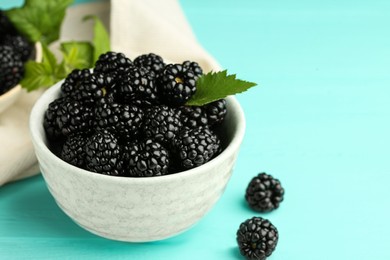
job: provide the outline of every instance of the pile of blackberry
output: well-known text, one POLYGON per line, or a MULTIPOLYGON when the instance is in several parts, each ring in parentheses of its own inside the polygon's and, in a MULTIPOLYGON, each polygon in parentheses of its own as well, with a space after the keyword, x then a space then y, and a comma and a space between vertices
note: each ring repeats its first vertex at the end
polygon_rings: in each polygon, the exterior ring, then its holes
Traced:
POLYGON ((223 144, 218 134, 227 112, 226 101, 222 99, 202 106, 186 106, 185 104, 196 91, 196 81, 203 73, 198 63, 191 61, 185 61, 180 64, 166 64, 160 56, 152 53, 137 56, 133 61, 121 53, 108 51, 100 56, 93 69, 73 70, 66 78, 61 86, 61 93, 57 99, 50 103, 44 117, 44 128, 52 151, 65 161, 78 167, 97 173, 115 176, 144 177, 167 175, 197 167, 211 160, 223 150, 223 144))
POLYGON ((24 69, 23 65, 33 54, 33 44, 28 41, 24 36, 20 35, 6 15, 1 9, 0 12, 0 95, 5 93, 17 85, 22 78, 24 73, 24 69))

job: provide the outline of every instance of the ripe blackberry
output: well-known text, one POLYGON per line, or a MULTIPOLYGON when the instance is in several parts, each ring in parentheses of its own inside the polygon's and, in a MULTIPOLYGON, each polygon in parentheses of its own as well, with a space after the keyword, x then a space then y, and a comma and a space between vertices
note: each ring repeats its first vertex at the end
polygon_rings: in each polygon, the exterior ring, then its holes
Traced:
POLYGON ((184 67, 180 64, 170 64, 165 67, 159 78, 159 86, 158 90, 160 94, 167 104, 179 105, 183 105, 186 101, 190 99, 192 95, 196 92, 196 81, 197 77, 191 69, 184 67))
POLYGON ((121 103, 132 103, 142 107, 146 106, 150 106, 158 103, 157 96, 157 90, 153 80, 149 73, 148 69, 142 68, 138 68, 134 67, 134 68, 128 70, 127 73, 123 74, 118 81, 118 83, 114 91, 115 98, 121 103))
POLYGON ((88 69, 81 69, 83 70, 78 69, 74 69, 65 79, 61 86, 61 91, 63 96, 73 95, 73 94, 79 87, 82 82, 91 76, 91 71, 88 69))
POLYGON ((124 72, 126 71, 133 66, 133 62, 122 53, 114 52, 110 51, 108 52, 100 55, 97 61, 96 60, 94 71, 105 74, 114 72, 124 72))
POLYGON ((187 128, 180 132, 177 136, 174 141, 174 146, 176 157, 176 159, 180 162, 180 166, 184 169, 190 169, 202 165, 207 162, 211 160, 218 152, 220 148, 220 141, 216 134, 211 131, 208 127, 197 127, 199 128, 191 129, 187 128))
POLYGON ((284 191, 279 180, 272 177, 272 176, 265 173, 260 173, 255 177, 251 180, 247 187, 246 191, 245 198, 251 208, 256 211, 261 212, 268 212, 273 210, 279 207, 279 204, 283 201, 284 191))
POLYGON ((16 34, 16 30, 12 23, 6 15, 4 11, 0 10, 0 37, 4 36, 5 35, 12 34, 16 34))
POLYGON ((246 259, 255 260, 264 260, 272 254, 276 247, 278 240, 279 235, 277 230, 275 226, 268 220, 264 219, 260 217, 255 217, 246 220, 242 223, 237 231, 236 238, 240 252, 246 259))
POLYGON ((156 141, 161 143, 161 144, 169 146, 182 127, 182 124, 180 120, 180 114, 176 109, 163 105, 159 106, 155 106, 148 109, 145 114, 144 119, 143 125, 142 129, 145 136, 156 141))
POLYGON ((208 119, 206 114, 203 108, 198 106, 183 106, 179 108, 180 112, 180 116, 182 123, 184 127, 192 128, 196 128, 202 126, 207 126, 208 124, 208 119))
POLYGON ((95 109, 95 119, 96 125, 98 129, 107 129, 111 132, 115 134, 119 137, 124 140, 133 140, 138 137, 142 122, 143 116, 143 111, 139 108, 137 106, 125 104, 121 104, 110 102, 101 102, 95 109))
POLYGON ((88 137, 83 134, 75 133, 77 134, 70 135, 66 140, 62 148, 61 154, 61 158, 65 161, 75 166, 80 168, 84 168, 85 162, 85 153, 84 148, 86 144, 87 138, 88 137))
POLYGON ((182 63, 183 67, 191 70, 194 72, 195 76, 199 76, 198 77, 202 75, 203 74, 203 70, 202 69, 197 62, 190 61, 186 61, 182 63))
POLYGON ((122 175, 124 168, 122 157, 122 150, 120 146, 116 137, 107 130, 99 130, 91 136, 86 143, 85 149, 86 157, 85 156, 86 169, 95 172, 102 174, 115 176, 122 175))
POLYGON ((168 150, 161 145, 161 144, 150 139, 147 139, 138 143, 134 142, 127 145, 125 149, 125 155, 124 157, 128 166, 128 170, 125 174, 132 177, 144 177, 159 176, 167 174, 168 172, 170 162, 168 150))
POLYGON ((0 95, 6 92, 10 89, 17 85, 22 78, 24 73, 23 63, 19 55, 16 54, 12 48, 8 46, 4 46, 0 45, 0 95))
POLYGON ((19 54, 23 62, 27 61, 30 58, 33 51, 33 44, 28 41, 24 36, 18 35, 6 35, 2 41, 2 45, 6 45, 9 46, 14 49, 14 52, 19 54))
POLYGON ((73 100, 65 97, 56 100, 49 104, 48 108, 45 114, 44 122, 44 126, 49 137, 56 138, 62 135, 65 136, 78 132, 88 132, 93 124, 93 112, 90 107, 86 106, 77 100, 73 100))
POLYGON ((205 105, 204 104, 204 109, 207 115, 209 125, 211 126, 213 125, 217 125, 223 122, 227 113, 226 103, 226 99, 221 99, 205 105))
POLYGON ((136 58, 135 58, 133 62, 135 66, 140 67, 138 68, 142 67, 148 70, 150 73, 152 77, 156 77, 163 70, 165 66, 165 64, 163 60, 160 56, 153 53, 151 53, 147 54, 141 55, 136 58))

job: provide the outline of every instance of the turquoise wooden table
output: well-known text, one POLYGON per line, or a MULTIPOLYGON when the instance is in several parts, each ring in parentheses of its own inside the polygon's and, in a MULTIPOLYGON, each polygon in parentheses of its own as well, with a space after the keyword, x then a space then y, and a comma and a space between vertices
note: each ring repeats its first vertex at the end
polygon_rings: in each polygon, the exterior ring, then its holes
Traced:
POLYGON ((257 214, 248 209, 243 198, 248 181, 262 170, 280 179, 286 190, 285 200, 275 212, 260 215, 271 220, 280 231, 280 241, 270 260, 390 259, 390 202, 390 168, 389 164, 390 152, 390 2, 386 0, 274 1, 244 0, 204 1, 181 0, 182 6, 200 42, 223 66, 242 78, 257 82, 260 86, 238 97, 245 111, 247 122, 247 131, 233 176, 222 198, 206 217, 189 231, 176 237, 158 242, 137 244, 117 242, 97 237, 80 228, 61 212, 50 195, 41 176, 0 187, 0 259, 225 259, 241 259, 236 246, 235 233, 241 222, 257 214))

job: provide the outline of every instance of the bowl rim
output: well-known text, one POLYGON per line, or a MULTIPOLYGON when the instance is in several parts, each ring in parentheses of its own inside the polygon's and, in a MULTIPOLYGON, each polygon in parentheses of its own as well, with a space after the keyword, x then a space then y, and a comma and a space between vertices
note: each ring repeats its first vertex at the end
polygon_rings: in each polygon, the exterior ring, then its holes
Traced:
MULTIPOLYGON (((34 145, 34 150, 36 154, 38 149, 44 154, 47 160, 52 160, 64 167, 71 167, 72 171, 96 180, 100 180, 124 183, 130 182, 135 183, 149 182, 147 183, 170 181, 173 179, 178 179, 188 177, 206 172, 208 168, 211 168, 223 162, 232 154, 239 151, 240 146, 243 140, 245 133, 246 123, 243 110, 235 96, 230 96, 226 98, 228 102, 230 109, 234 111, 233 117, 238 121, 235 123, 236 128, 230 141, 226 148, 217 156, 208 162, 200 166, 184 171, 177 173, 165 175, 149 177, 139 177, 113 176, 96 173, 77 167, 66 162, 61 159, 52 152, 45 143, 43 138, 41 138, 40 128, 44 128, 42 124, 44 111, 48 108, 44 107, 46 103, 48 104, 53 101, 52 97, 59 93, 61 84, 65 80, 61 80, 45 91, 41 97, 35 103, 30 114, 29 125, 31 137, 34 145), (50 99, 49 103, 47 99, 50 99)), ((46 174, 41 171, 42 175, 46 174)))

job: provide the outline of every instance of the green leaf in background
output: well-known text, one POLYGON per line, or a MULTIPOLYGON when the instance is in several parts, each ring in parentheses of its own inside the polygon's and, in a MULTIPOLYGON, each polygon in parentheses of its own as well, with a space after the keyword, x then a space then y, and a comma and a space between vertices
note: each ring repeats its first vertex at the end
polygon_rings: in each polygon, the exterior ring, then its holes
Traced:
POLYGON ((18 8, 14 8, 7 11, 7 15, 21 34, 25 35, 31 42, 41 42, 48 45, 59 38, 61 24, 64 18, 66 9, 74 0, 26 0, 23 6, 18 8))
POLYGON ((110 37, 103 24, 98 18, 99 17, 91 15, 89 16, 84 17, 84 21, 88 20, 93 19, 95 23, 94 28, 94 37, 92 41, 93 47, 94 47, 93 56, 93 65, 97 59, 98 59, 100 55, 109 51, 110 51, 110 37))
POLYGON ((68 74, 63 61, 61 64, 57 64, 57 61, 53 53, 42 43, 42 53, 43 55, 42 62, 28 61, 25 65, 25 73, 23 78, 20 84, 28 91, 32 91, 42 87, 46 88, 51 86, 57 82, 62 79, 68 74))
POLYGON ((227 97, 227 96, 237 94, 245 91, 252 87, 258 84, 238 79, 236 79, 236 74, 228 75, 226 70, 218 72, 211 72, 206 74, 199 77, 196 83, 197 89, 194 95, 187 101, 186 105, 193 106, 200 106, 227 97))
POLYGON ((74 69, 78 69, 91 68, 93 64, 93 45, 89 42, 80 42, 72 41, 70 42, 65 42, 61 43, 61 50, 63 54, 63 58, 66 65, 70 71, 74 69))

